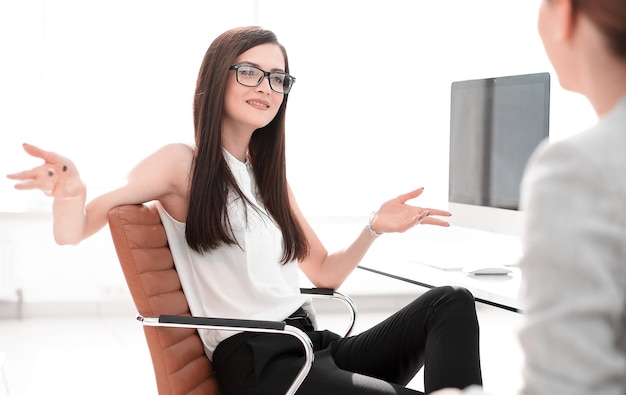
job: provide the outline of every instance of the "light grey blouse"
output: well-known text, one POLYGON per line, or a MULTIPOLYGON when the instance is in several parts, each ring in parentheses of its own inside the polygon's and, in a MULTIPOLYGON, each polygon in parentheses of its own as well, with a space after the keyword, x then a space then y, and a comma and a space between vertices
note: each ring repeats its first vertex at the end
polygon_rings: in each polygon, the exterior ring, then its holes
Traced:
MULTIPOLYGON (((523 274, 522 291, 526 321, 518 336, 525 356, 522 395, 626 395, 626 97, 608 114, 601 118, 595 126, 570 138, 549 144, 545 141, 534 153, 527 168, 522 187, 522 208, 526 214, 523 240, 523 252, 520 267, 523 274)), ((483 393, 475 388, 465 390, 464 394, 473 395, 483 393)))

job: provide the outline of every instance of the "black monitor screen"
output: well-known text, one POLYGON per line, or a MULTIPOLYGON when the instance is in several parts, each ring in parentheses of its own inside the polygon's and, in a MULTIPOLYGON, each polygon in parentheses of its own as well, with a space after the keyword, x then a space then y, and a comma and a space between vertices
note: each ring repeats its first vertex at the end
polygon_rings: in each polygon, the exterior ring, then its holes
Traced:
POLYGON ((515 210, 519 209, 520 184, 526 164, 530 156, 540 142, 548 137, 549 125, 550 73, 532 74, 452 82, 451 87, 449 187, 449 201, 459 203, 515 210))

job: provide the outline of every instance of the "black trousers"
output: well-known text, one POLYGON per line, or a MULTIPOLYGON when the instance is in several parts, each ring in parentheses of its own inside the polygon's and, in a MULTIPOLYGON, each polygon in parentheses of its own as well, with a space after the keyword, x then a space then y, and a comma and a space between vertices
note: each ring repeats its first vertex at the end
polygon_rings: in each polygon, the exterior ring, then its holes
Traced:
MULTIPOLYGON (((463 388, 473 384, 482 385, 479 351, 479 328, 472 293, 462 288, 445 286, 430 290, 385 320, 366 331, 354 336, 343 338, 329 331, 307 331, 315 349, 315 359, 312 369, 298 391, 298 395, 321 395, 379 394, 384 395, 420 394, 404 387, 423 366, 425 393, 446 387, 463 388)), ((298 340, 287 335, 240 333, 225 340, 215 349, 213 361, 221 391, 225 395, 264 394, 284 394, 304 362, 302 347, 298 340)))

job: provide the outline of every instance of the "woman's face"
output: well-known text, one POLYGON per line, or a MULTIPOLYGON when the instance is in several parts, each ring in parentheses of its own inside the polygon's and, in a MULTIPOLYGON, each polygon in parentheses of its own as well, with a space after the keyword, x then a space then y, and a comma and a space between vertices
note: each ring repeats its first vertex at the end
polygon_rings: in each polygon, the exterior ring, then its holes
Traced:
MULTIPOLYGON (((239 84, 236 79, 236 70, 230 70, 225 95, 224 132, 235 131, 246 131, 251 132, 268 124, 275 118, 285 96, 270 89, 268 78, 264 77, 259 86, 250 87, 239 84)), ((243 53, 236 59, 235 64, 246 64, 254 66, 266 71, 284 71, 285 61, 280 47, 272 42, 254 47, 243 53)))

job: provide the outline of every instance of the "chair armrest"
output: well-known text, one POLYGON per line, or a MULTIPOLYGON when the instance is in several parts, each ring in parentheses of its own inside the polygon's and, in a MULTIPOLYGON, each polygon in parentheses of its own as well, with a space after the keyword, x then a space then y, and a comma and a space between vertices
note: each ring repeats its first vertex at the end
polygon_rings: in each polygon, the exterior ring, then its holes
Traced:
POLYGON ((301 343, 305 352, 305 361, 303 366, 300 370, 286 393, 289 395, 294 395, 308 374, 312 366, 314 359, 313 347, 310 338, 301 330, 284 322, 274 321, 230 319, 220 318, 198 317, 182 316, 162 315, 158 318, 154 317, 145 317, 138 315, 136 319, 146 326, 185 328, 191 328, 207 330, 224 330, 265 333, 272 333, 290 335, 297 338, 301 343))
POLYGON ((161 315, 158 320, 159 323, 166 324, 182 324, 186 326, 193 325, 197 325, 202 326, 201 330, 208 327, 216 327, 216 329, 229 330, 226 328, 230 328, 233 330, 250 329, 252 331, 255 329, 259 329, 259 333, 263 329, 283 331, 287 323, 283 322, 256 320, 235 319, 219 318, 197 317, 185 316, 161 315))
POLYGON ((300 288, 300 292, 303 294, 311 295, 312 297, 317 298, 331 299, 338 300, 344 303, 347 307, 349 311, 350 315, 349 320, 349 324, 343 335, 344 337, 349 335, 352 331, 355 324, 357 311, 356 305, 352 299, 349 296, 334 290, 330 288, 300 288))
POLYGON ((315 295, 326 296, 331 296, 335 293, 334 289, 330 288, 300 288, 300 292, 303 294, 315 295))

